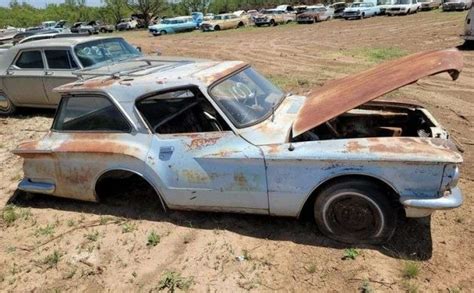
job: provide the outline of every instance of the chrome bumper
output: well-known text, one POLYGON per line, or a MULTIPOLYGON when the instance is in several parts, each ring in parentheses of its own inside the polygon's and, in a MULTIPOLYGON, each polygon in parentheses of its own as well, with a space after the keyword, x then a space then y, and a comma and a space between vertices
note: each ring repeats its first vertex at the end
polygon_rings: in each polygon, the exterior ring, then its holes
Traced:
POLYGON ((55 190, 55 184, 51 183, 39 182, 33 182, 26 178, 25 178, 18 184, 18 189, 27 192, 35 193, 48 194, 53 194, 55 190))
POLYGON ((400 203, 404 206, 407 217, 424 217, 429 215, 436 210, 440 210, 451 209, 461 206, 463 202, 463 198, 461 190, 457 187, 452 189, 450 193, 442 197, 438 198, 430 199, 408 198, 400 198, 400 203))

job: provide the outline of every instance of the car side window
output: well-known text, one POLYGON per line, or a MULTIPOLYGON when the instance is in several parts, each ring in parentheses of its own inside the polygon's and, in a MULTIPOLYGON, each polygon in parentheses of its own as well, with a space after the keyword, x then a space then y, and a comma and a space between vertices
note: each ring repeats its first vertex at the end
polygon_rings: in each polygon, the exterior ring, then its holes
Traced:
POLYGON ((45 50, 45 55, 47 60, 48 66, 51 69, 77 69, 78 67, 72 56, 71 52, 68 50, 45 50))
POLYGON ((53 124, 53 130, 62 131, 107 132, 128 132, 132 129, 122 114, 117 108, 108 98, 100 96, 73 96, 71 97, 64 97, 61 102, 57 115, 53 124))
POLYGON ((41 51, 26 51, 21 53, 15 64, 18 68, 25 69, 44 69, 44 65, 42 57, 41 51))
POLYGON ((227 124, 220 116, 215 109, 203 95, 197 90, 183 89, 170 92, 156 94, 139 101, 136 106, 145 120, 153 131, 160 134, 200 133, 207 132, 225 131, 230 130, 227 124))

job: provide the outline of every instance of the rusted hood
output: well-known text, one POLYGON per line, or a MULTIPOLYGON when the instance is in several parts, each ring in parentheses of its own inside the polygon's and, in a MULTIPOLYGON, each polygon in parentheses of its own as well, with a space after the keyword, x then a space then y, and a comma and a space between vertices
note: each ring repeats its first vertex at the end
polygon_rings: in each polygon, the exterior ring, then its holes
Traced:
POLYGON ((293 136, 295 137, 335 117, 372 100, 406 85, 413 83, 424 77, 437 74, 444 72, 448 72, 454 81, 458 77, 463 65, 463 60, 462 53, 455 49, 444 50, 418 53, 379 65, 369 70, 333 81, 314 91, 310 94, 300 110, 293 124, 293 136))

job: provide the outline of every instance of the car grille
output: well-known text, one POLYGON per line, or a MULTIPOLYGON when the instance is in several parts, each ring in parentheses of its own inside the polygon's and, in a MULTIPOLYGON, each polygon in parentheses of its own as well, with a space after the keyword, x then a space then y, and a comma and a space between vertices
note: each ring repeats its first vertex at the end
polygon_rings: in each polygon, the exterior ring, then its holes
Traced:
POLYGON ((265 22, 268 21, 264 18, 255 18, 255 22, 265 22))
POLYGON ((344 12, 344 15, 349 15, 347 16, 356 15, 359 13, 355 11, 347 11, 349 12, 344 12))
POLYGON ((387 10, 389 11, 400 11, 400 8, 391 8, 389 9, 387 10))

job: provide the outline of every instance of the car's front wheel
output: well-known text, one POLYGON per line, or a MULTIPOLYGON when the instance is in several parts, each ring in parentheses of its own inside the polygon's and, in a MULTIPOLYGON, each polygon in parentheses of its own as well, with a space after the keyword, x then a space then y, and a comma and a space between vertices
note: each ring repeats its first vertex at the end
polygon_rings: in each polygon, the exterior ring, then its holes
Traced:
POLYGON ((347 180, 334 183, 327 187, 318 194, 314 204, 314 215, 316 223, 321 232, 327 236, 336 240, 347 243, 380 243, 389 239, 393 234, 395 230, 397 221, 397 211, 390 203, 390 198, 388 193, 378 185, 366 180, 347 180))
POLYGON ((0 93, 0 116, 5 116, 13 114, 16 110, 16 108, 14 104, 13 104, 7 96, 2 93, 0 93))

